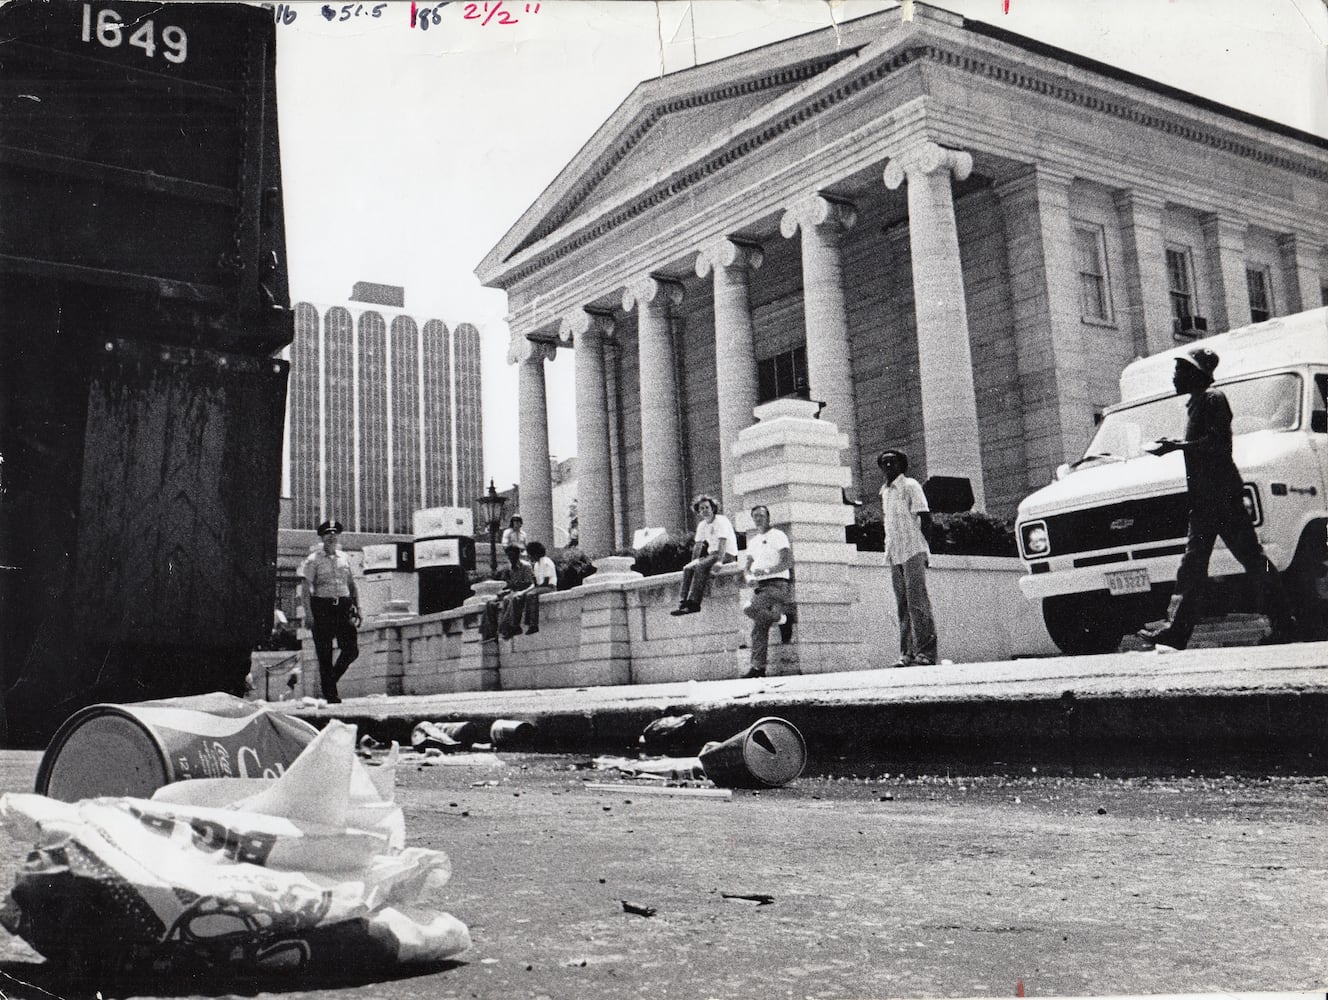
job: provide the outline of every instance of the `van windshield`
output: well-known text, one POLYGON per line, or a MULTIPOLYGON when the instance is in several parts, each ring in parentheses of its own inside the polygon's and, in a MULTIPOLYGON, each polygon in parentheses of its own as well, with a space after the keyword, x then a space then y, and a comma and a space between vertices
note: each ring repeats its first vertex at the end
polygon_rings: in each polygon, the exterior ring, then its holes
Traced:
MULTIPOLYGON (((1134 458, 1143 454, 1143 448, 1162 437, 1183 438, 1186 421, 1186 396, 1172 396, 1117 410, 1105 416, 1079 464, 1086 464, 1092 460, 1108 461, 1134 458)), ((1233 415, 1233 437, 1264 430, 1290 430, 1298 426, 1300 417, 1301 379, 1295 372, 1272 375, 1218 385, 1229 401, 1233 415)))

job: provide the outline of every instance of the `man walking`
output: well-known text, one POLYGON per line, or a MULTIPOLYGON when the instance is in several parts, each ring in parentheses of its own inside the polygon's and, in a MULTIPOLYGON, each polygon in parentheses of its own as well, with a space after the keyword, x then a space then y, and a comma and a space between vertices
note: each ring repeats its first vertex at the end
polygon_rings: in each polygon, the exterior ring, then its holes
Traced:
POLYGON ((1139 636, 1153 645, 1185 649, 1197 621, 1215 540, 1220 537, 1244 569, 1270 619, 1271 633, 1264 641, 1274 643, 1295 641, 1297 628, 1278 574, 1265 556, 1243 501, 1243 482, 1232 455, 1232 411, 1224 392, 1211 388, 1220 357, 1207 348, 1197 348, 1176 359, 1172 383, 1178 395, 1189 395, 1184 440, 1162 438, 1146 451, 1159 456, 1175 451, 1183 452, 1190 509, 1187 544, 1178 569, 1175 592, 1179 599, 1170 623, 1156 633, 1141 629, 1139 636))
POLYGON ((783 618, 789 595, 792 561, 789 539, 783 531, 770 527, 770 512, 764 505, 757 505, 750 512, 757 531, 749 538, 747 549, 748 565, 745 572, 747 581, 755 584, 755 592, 744 613, 753 620, 750 642, 750 668, 745 677, 750 678, 764 677, 767 669, 769 629, 783 618))
POLYGON ((300 569, 303 577, 302 595, 306 619, 310 624, 319 665, 321 694, 329 704, 341 703, 336 684, 359 654, 357 634, 359 619, 357 591, 349 558, 338 548, 342 526, 339 521, 332 520, 321 523, 317 530, 322 543, 321 550, 310 553, 300 569), (332 657, 332 645, 335 638, 339 654, 334 664, 332 657))
POLYGON ((930 665, 937 662, 937 640, 932 609, 926 585, 926 573, 930 556, 931 515, 927 499, 919 483, 907 476, 908 458, 902 451, 891 449, 879 453, 877 463, 884 476, 884 483, 880 489, 885 537, 885 560, 890 569, 897 605, 900 639, 900 656, 892 666, 899 667, 930 665))

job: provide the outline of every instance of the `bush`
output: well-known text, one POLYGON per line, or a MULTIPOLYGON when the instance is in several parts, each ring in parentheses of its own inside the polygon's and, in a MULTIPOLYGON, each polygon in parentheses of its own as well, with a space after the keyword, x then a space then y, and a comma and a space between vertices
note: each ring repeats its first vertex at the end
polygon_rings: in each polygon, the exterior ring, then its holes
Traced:
MULTIPOLYGON (((992 515, 980 511, 944 514, 934 514, 930 549, 934 554, 1002 556, 1014 557, 1018 555, 1012 525, 992 515)), ((862 551, 884 552, 884 527, 880 516, 869 510, 858 509, 854 525, 846 528, 846 541, 862 551)))
POLYGON ((552 549, 548 554, 553 561, 557 572, 559 590, 567 590, 578 586, 589 576, 596 572, 593 562, 586 553, 577 547, 552 549))
POLYGON ((644 576, 652 576, 681 571, 690 559, 693 545, 693 535, 689 533, 670 532, 653 540, 639 550, 623 552, 627 555, 635 555, 634 570, 644 576))

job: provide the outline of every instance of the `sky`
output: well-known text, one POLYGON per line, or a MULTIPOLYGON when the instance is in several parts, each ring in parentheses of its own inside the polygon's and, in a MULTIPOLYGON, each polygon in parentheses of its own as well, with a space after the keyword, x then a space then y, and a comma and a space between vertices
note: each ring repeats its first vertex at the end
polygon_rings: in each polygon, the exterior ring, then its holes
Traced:
MULTIPOLYGON (((430 15, 412 29, 410 2, 333 4, 299 0, 278 6, 278 92, 289 266, 293 301, 344 302, 357 279, 404 286, 408 313, 477 326, 481 331, 486 475, 504 489, 519 480, 515 368, 507 364, 506 295, 480 286, 473 269, 637 85, 648 79, 898 5, 891 0, 664 0, 562 0, 416 4, 430 15)), ((1032 37, 1273 120, 1328 136, 1328 13, 1323 0, 936 0, 934 5, 1032 37)), ((576 454, 571 351, 547 366, 550 451, 560 459, 576 454)))

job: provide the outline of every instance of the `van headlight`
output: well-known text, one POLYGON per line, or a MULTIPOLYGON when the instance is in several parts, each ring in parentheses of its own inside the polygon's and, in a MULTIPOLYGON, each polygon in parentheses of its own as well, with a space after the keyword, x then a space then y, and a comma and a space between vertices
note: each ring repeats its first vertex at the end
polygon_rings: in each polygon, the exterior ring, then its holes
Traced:
POLYGON ((1262 508, 1257 485, 1250 483, 1244 483, 1242 497, 1243 504, 1253 526, 1258 528, 1262 523, 1262 508))
POLYGON ((1050 540, 1045 521, 1039 520, 1026 523, 1020 527, 1020 539, 1024 557, 1028 559, 1046 557, 1050 551, 1050 540))

